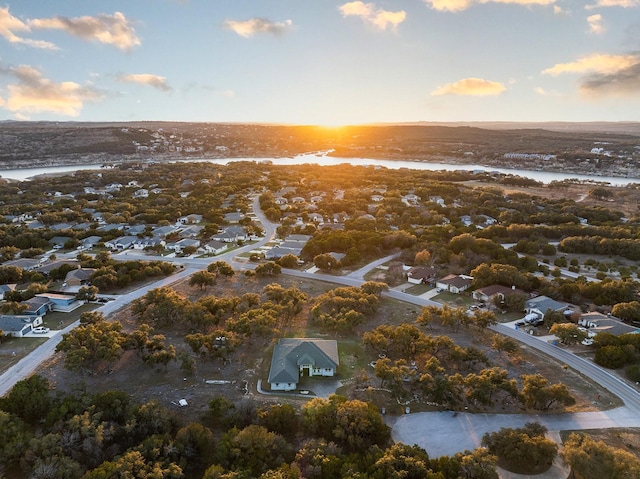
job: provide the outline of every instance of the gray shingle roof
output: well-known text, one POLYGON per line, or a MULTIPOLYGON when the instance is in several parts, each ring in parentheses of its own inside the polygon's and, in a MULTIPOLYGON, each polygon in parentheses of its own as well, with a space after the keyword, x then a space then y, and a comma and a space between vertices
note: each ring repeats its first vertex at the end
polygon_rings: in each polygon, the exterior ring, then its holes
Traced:
POLYGON ((336 369, 339 363, 337 341, 333 340, 310 339, 304 338, 281 338, 274 349, 268 381, 270 383, 297 383, 299 379, 299 370, 301 365, 312 365, 316 368, 327 369, 336 369))

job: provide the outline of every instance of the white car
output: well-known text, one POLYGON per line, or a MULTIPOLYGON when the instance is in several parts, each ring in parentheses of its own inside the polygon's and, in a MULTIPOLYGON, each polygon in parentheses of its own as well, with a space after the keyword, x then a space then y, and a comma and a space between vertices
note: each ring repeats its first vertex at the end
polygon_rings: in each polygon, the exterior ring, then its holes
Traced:
POLYGON ((37 327, 33 329, 33 332, 37 334, 45 334, 50 332, 50 328, 46 327, 37 327))
POLYGON ((585 338, 585 339, 581 341, 581 344, 586 346, 590 346, 593 345, 594 341, 592 338, 585 338))

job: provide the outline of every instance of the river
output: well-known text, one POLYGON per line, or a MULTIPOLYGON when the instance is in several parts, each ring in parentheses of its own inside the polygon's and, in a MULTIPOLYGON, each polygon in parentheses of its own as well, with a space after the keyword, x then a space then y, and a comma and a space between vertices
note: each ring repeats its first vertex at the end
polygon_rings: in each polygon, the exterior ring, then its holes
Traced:
MULTIPOLYGON (((489 171, 526 177, 547 184, 553 181, 561 181, 567 179, 577 179, 581 181, 592 181, 608 183, 614 186, 622 186, 631 183, 640 183, 640 178, 631 178, 559 173, 561 172, 539 171, 493 167, 474 164, 455 164, 394 160, 387 160, 363 158, 340 158, 328 156, 322 153, 310 153, 293 157, 271 158, 237 158, 215 159, 193 159, 177 160, 181 162, 209 162, 215 164, 226 164, 232 162, 241 161, 270 162, 279 165, 317 164, 323 166, 329 166, 347 163, 360 166, 378 166, 393 169, 407 168, 407 169, 436 171, 440 170, 449 171, 461 170, 466 171, 489 171)), ((80 170, 102 170, 102 165, 88 165, 76 165, 35 168, 27 168, 0 170, 0 177, 17 180, 27 180, 39 175, 71 173, 80 170)))

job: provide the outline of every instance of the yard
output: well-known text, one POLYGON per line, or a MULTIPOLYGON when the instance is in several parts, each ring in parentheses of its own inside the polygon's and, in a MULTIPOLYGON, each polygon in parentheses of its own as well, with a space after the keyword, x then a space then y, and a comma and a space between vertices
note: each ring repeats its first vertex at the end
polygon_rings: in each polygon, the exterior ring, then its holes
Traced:
MULTIPOLYGON (((180 361, 172 362, 166 367, 152 367, 144 365, 134 352, 129 351, 114 365, 106 381, 106 372, 90 375, 78 375, 63 368, 63 355, 57 355, 39 370, 58 389, 69 391, 79 387, 98 392, 116 389, 127 391, 138 401, 145 402, 153 399, 170 408, 176 407, 176 413, 186 421, 196 419, 205 412, 212 397, 222 395, 234 401, 249 398, 261 402, 290 402, 298 404, 306 399, 289 395, 260 395, 256 389, 258 379, 266 384, 274 341, 257 338, 247 340, 243 346, 230 355, 229 361, 201 358, 194 355, 183 340, 184 332, 169 329, 154 331, 167 337, 167 342, 174 345, 178 353, 186 353, 196 361, 193 374, 180 370, 180 361), (190 407, 180 408, 174 406, 179 399, 186 399, 190 407)), ((380 380, 375 377, 369 363, 378 357, 363 348, 361 340, 363 333, 382 324, 396 325, 414 321, 420 312, 419 307, 391 299, 384 299, 378 311, 367 323, 350 334, 337 336, 322 332, 317 325, 308 320, 309 315, 306 309, 295 318, 284 335, 288 337, 309 337, 339 340, 340 368, 336 377, 327 380, 340 380, 339 393, 348 397, 371 401, 390 414, 401 411, 408 405, 412 411, 431 410, 432 406, 413 401, 405 405, 380 387, 380 380)), ((593 398, 599 394, 606 399, 601 402, 616 404, 616 398, 590 383, 587 379, 555 362, 523 347, 518 355, 511 359, 491 348, 493 333, 487 330, 479 331, 475 328, 463 329, 455 333, 436 324, 431 329, 425 328, 424 332, 431 335, 448 335, 461 346, 472 345, 484 351, 493 365, 506 368, 512 377, 518 377, 522 374, 542 374, 553 382, 560 380, 571 388, 578 401, 572 410, 594 410, 593 398)), ((229 281, 220 281, 218 285, 205 291, 188 286, 188 280, 176 285, 175 289, 193 301, 204 295, 220 296, 242 292, 258 292, 273 280, 256 278, 251 280, 238 275, 229 281)), ((284 287, 295 286, 312 298, 332 288, 330 284, 313 281, 303 281, 280 275, 276 281, 284 287)), ((130 332, 137 324, 127 308, 119 312, 117 317, 130 332)), ((464 305, 472 304, 471 298, 443 292, 437 300, 453 299, 464 305)), ((492 412, 521 412, 519 406, 505 404, 492 412)), ((303 387, 313 390, 313 382, 324 380, 320 378, 303 387)))

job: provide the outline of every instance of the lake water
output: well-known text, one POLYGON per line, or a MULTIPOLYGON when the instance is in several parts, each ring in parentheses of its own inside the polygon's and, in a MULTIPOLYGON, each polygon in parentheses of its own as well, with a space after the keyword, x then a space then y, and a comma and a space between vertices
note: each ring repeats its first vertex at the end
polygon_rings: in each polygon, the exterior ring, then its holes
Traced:
MULTIPOLYGON (((620 186, 632 183, 640 183, 640 178, 630 178, 578 174, 503 168, 471 164, 456 164, 386 160, 363 158, 340 158, 327 156, 319 153, 298 155, 294 157, 274 158, 238 158, 216 159, 186 159, 177 161, 184 162, 209 162, 215 164, 226 164, 232 162, 241 161, 270 162, 277 165, 317 164, 323 166, 331 166, 347 163, 360 166, 378 166, 393 169, 407 168, 408 169, 438 171, 438 170, 451 171, 459 170, 466 171, 493 171, 530 178, 547 184, 553 181, 561 181, 567 179, 577 179, 583 181, 595 181, 608 183, 614 186, 620 186)), ((52 174, 69 173, 80 170, 102 170, 102 165, 74 165, 39 168, 28 168, 0 170, 0 177, 18 180, 26 180, 41 174, 52 174)))

